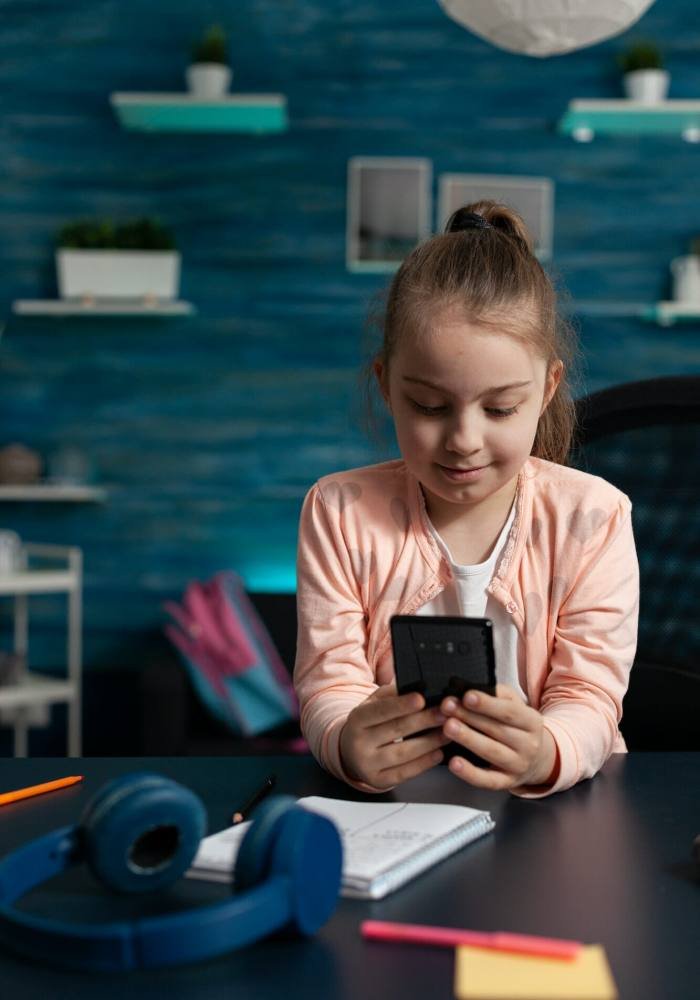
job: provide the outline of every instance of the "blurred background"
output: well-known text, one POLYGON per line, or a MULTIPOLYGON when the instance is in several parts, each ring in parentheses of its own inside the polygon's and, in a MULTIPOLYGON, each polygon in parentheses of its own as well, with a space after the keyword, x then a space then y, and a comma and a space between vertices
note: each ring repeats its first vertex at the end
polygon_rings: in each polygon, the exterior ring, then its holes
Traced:
MULTIPOLYGON (((700 233, 698 128, 647 119, 640 129, 619 118, 617 130, 564 119, 572 100, 625 101, 619 56, 639 39, 655 42, 670 78, 669 99, 700 100, 700 25, 694 0, 657 0, 635 25, 614 38, 567 54, 536 58, 495 47, 449 18, 435 0, 407 0, 400 4, 338 0, 147 0, 0 2, 0 450, 0 529, 35 542, 82 549, 84 752, 132 749, 125 734, 136 724, 138 677, 163 646, 164 601, 178 598, 188 582, 231 567, 253 593, 294 594, 297 521, 304 494, 320 475, 396 456, 392 442, 376 443, 364 432, 361 372, 377 342, 365 319, 403 252, 441 226, 446 207, 478 183, 521 199, 541 232, 541 261, 567 293, 566 306, 579 328, 583 358, 576 394, 651 376, 700 372, 700 301, 673 323, 658 305, 681 297, 670 262, 691 254, 700 233), (178 285, 162 296, 150 285, 116 303, 90 285, 59 288, 56 248, 99 246, 95 228, 134 223, 144 242, 124 232, 122 244, 179 253, 178 285), (193 51, 215 24, 221 27, 232 75, 227 93, 242 99, 227 115, 208 117, 183 102, 193 51)), ((31 602, 31 664, 50 675, 65 670, 66 603, 57 595, 36 595, 31 602)), ((57 705, 29 739, 33 753, 64 753, 65 706, 57 705)), ((11 594, 0 599, 0 640, 9 651, 13 634, 11 594)), ((0 725, 0 755, 13 752, 12 727, 0 725)))

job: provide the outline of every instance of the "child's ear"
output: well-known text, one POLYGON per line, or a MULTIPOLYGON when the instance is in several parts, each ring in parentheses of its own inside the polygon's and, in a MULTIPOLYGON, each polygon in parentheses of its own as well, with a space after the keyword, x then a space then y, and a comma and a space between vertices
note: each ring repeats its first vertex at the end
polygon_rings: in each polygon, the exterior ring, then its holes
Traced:
POLYGON ((546 378, 544 395, 540 415, 541 416, 549 404, 556 391, 561 379, 563 372, 563 362, 558 359, 550 364, 546 378))
POLYGON ((391 408, 388 386, 388 373, 386 367, 382 361, 378 359, 373 363, 373 368, 378 384, 380 392, 390 412, 391 408))

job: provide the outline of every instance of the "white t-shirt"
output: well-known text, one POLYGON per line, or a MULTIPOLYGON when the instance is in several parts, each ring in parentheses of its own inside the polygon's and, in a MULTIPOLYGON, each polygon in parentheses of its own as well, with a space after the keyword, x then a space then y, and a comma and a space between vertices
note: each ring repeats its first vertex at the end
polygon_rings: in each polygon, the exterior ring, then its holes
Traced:
POLYGON ((449 615, 465 617, 487 617, 493 621, 493 634, 497 681, 511 686, 527 702, 521 679, 524 675, 524 645, 511 616, 505 609, 486 589, 491 580, 505 544, 514 519, 515 509, 514 505, 487 561, 476 565, 462 565, 455 563, 446 544, 428 518, 428 524, 439 547, 451 565, 453 578, 439 595, 416 611, 417 615, 449 615))

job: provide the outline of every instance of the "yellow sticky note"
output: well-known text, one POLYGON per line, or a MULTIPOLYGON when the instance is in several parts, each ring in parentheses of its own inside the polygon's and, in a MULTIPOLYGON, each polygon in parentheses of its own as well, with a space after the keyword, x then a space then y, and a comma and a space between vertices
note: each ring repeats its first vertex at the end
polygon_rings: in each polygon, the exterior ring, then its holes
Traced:
POLYGON ((458 1000, 617 1000, 618 994, 602 945, 585 946, 573 961, 520 955, 481 948, 459 946, 456 950, 455 981, 455 995, 458 1000))

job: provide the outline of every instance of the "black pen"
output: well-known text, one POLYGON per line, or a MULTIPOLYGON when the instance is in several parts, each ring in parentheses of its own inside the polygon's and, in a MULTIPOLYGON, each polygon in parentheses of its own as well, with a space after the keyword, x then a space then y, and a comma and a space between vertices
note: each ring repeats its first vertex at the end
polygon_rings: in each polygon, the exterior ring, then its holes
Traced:
POLYGON ((266 778, 261 786, 245 804, 240 810, 235 812, 232 817, 232 824, 237 824, 246 820, 251 812, 266 796, 272 789, 276 782, 276 775, 272 774, 266 778))

